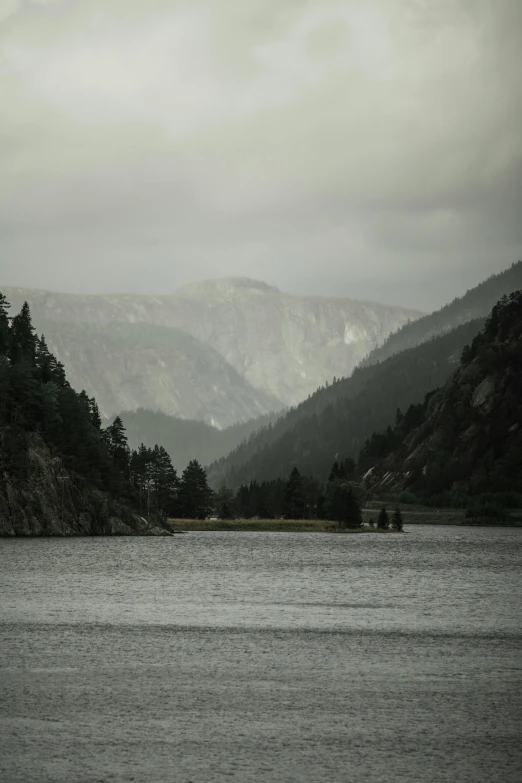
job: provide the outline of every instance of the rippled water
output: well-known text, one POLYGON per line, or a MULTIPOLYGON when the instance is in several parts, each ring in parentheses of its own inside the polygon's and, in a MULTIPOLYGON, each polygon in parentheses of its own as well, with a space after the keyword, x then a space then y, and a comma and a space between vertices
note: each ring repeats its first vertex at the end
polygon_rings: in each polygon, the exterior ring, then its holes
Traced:
POLYGON ((518 781, 522 774, 520 741, 522 665, 521 587, 522 530, 437 527, 414 527, 404 536, 255 533, 195 533, 171 538, 0 540, 0 779, 4 781, 111 782, 321 781, 518 781))

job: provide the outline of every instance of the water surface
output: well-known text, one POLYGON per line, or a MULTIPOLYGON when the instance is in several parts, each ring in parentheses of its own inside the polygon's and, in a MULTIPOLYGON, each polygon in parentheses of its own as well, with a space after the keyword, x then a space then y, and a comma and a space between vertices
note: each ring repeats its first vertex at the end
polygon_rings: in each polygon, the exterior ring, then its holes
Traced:
POLYGON ((212 781, 364 781, 519 781, 522 771, 520 740, 522 666, 521 589, 522 530, 415 526, 404 536, 261 533, 194 533, 169 539, 155 538, 0 540, 0 780, 80 783, 110 781, 205 783, 212 781))

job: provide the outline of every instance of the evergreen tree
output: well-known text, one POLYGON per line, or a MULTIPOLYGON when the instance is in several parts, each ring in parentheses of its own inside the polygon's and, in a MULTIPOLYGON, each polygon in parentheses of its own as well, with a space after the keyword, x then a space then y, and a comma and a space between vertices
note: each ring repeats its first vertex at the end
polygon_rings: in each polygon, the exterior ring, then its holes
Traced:
MULTIPOLYGON (((130 452, 127 441, 126 435, 126 431, 121 418, 117 416, 112 424, 105 431, 110 453, 112 457, 114 467, 126 476, 128 470, 130 459, 130 452)), ((88 404, 89 418, 91 414, 91 410, 89 398, 87 398, 88 404)))
POLYGON ((382 530, 388 529, 390 524, 389 516, 387 510, 385 506, 383 506, 379 514, 377 522, 377 527, 382 530))
POLYGON ((11 320, 7 317, 8 303, 0 292, 0 498, 7 496, 6 481, 30 481, 32 468, 29 449, 47 447, 53 459, 53 470, 66 473, 72 489, 67 490, 69 501, 74 493, 77 513, 86 514, 93 535, 111 532, 110 515, 119 516, 133 525, 133 512, 141 502, 142 511, 145 489, 151 516, 157 517, 175 513, 178 478, 167 453, 161 446, 131 456, 123 423, 119 417, 104 431, 101 427, 101 419, 96 401, 84 392, 76 393, 68 384, 62 364, 50 352, 43 336, 37 337, 32 325, 29 307, 25 303, 20 313, 11 320))
POLYGON ((27 302, 25 302, 20 313, 13 317, 11 324, 10 335, 10 353, 11 363, 15 364, 23 360, 27 361, 31 365, 35 365, 35 359, 37 339, 31 320, 30 308, 27 302))
POLYGON ((97 430, 101 432, 102 426, 102 422, 98 406, 94 397, 89 400, 89 405, 91 421, 93 425, 97 430))
POLYGON ((3 293, 0 290, 0 356, 7 356, 9 351, 9 339, 10 335, 9 324, 10 320, 8 314, 8 312, 10 305, 3 293))
POLYGON ((288 519, 302 519, 305 512, 305 500, 303 482, 301 475, 297 467, 294 467, 286 484, 284 503, 284 516, 288 519))
POLYGON ((392 517, 391 523, 391 527, 395 530, 399 532, 403 531, 404 523, 403 517, 401 511, 399 507, 397 507, 392 517))
POLYGON ((358 527, 362 525, 362 516, 361 507, 357 496, 351 483, 344 480, 337 479, 328 483, 326 496, 325 511, 327 519, 337 522, 340 528, 358 527))
POLYGON ((152 479, 154 490, 154 496, 155 504, 160 511, 164 514, 172 517, 176 516, 177 511, 178 481, 177 473, 172 464, 170 457, 162 446, 155 446, 153 451, 152 468, 152 479))
POLYGON ((39 371, 40 379, 41 383, 53 382, 62 387, 68 386, 63 365, 48 349, 44 336, 42 335, 40 338, 36 337, 35 360, 36 365, 39 371))
POLYGON ((215 500, 216 510, 219 519, 230 519, 232 516, 232 512, 234 500, 234 493, 224 485, 222 485, 216 494, 215 500))
POLYGON ((193 519, 206 519, 212 510, 213 494, 207 483, 207 477, 205 471, 201 466, 197 460, 192 460, 185 469, 182 475, 179 488, 178 501, 179 513, 182 518, 193 519))

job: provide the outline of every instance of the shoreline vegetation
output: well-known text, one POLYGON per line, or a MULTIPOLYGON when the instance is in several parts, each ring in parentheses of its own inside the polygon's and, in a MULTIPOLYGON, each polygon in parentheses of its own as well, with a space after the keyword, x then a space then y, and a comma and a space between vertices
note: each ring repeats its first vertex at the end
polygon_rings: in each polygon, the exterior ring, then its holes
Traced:
MULTIPOLYGON (((309 519, 265 519, 261 518, 235 519, 207 519, 203 520, 170 518, 167 523, 171 532, 215 532, 224 531, 247 532, 302 532, 362 534, 368 533, 383 534, 403 532, 390 527, 383 529, 370 525, 370 520, 375 520, 383 502, 374 501, 362 510, 363 526, 340 529, 335 521, 309 519)), ((502 523, 489 519, 473 520, 466 518, 465 509, 440 509, 418 505, 412 506, 402 505, 401 510, 404 516, 404 525, 443 525, 473 527, 522 527, 522 510, 514 513, 510 521, 502 523)))
POLYGON ((398 533, 403 532, 391 528, 383 529, 366 525, 358 527, 340 529, 336 522, 323 520, 295 519, 235 519, 227 520, 213 519, 209 520, 181 519, 169 519, 168 523, 172 532, 216 532, 223 531, 246 532, 314 532, 348 534, 373 533, 398 533))

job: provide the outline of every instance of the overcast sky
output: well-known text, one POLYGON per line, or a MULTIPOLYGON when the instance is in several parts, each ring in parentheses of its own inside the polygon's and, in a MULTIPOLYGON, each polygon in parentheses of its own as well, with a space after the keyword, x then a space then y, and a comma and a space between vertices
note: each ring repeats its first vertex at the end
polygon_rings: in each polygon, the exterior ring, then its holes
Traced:
POLYGON ((194 279, 238 275, 259 278, 293 292, 345 295, 431 308, 522 257, 522 1, 510 0, 177 0, 0 0, 0 284, 78 291, 169 292, 194 279))

